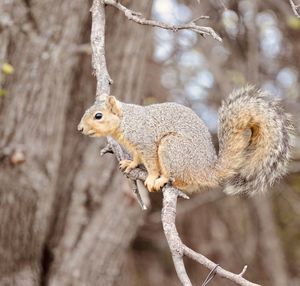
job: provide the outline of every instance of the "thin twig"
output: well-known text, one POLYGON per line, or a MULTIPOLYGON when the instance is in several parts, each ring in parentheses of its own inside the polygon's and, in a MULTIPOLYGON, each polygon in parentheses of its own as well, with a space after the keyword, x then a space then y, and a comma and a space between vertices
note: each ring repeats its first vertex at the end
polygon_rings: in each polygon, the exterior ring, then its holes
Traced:
POLYGON ((134 193, 139 204, 143 210, 147 210, 147 207, 143 201, 139 192, 138 186, 137 184, 137 180, 131 180, 133 185, 133 189, 132 187, 133 193, 134 193))
POLYGON ((239 276, 243 276, 245 273, 248 267, 246 264, 243 269, 239 275, 239 276))
POLYGON ((216 264, 216 265, 209 273, 202 285, 203 286, 207 286, 210 281, 215 277, 216 273, 216 268, 219 267, 219 264, 216 264))
POLYGON ((115 7, 124 13, 125 16, 130 20, 142 25, 147 25, 155 27, 159 27, 165 29, 170 30, 175 32, 180 30, 187 29, 191 30, 204 36, 208 35, 221 42, 223 42, 221 38, 211 27, 199 26, 195 24, 196 21, 202 18, 207 18, 202 16, 201 16, 197 18, 196 19, 184 24, 174 25, 168 24, 158 21, 153 20, 149 20, 143 17, 141 13, 133 11, 127 8, 117 1, 115 0, 103 0, 105 4, 110 5, 115 7))
POLYGON ((291 6, 294 14, 297 18, 300 18, 300 15, 298 11, 298 8, 300 8, 300 4, 295 4, 293 0, 289 0, 291 6))
POLYGON ((113 150, 111 145, 109 144, 108 143, 105 147, 100 150, 100 155, 102 156, 108 153, 113 153, 113 150))

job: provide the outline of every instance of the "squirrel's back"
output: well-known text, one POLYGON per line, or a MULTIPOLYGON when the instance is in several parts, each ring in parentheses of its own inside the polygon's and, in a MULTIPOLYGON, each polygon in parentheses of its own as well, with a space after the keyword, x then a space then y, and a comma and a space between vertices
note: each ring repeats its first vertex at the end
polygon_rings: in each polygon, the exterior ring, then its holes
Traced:
MULTIPOLYGON (((188 148, 187 153, 180 161, 186 160, 186 163, 190 162, 191 167, 200 170, 206 166, 211 165, 216 162, 216 155, 214 147, 211 140, 211 136, 206 126, 196 113, 189 108, 176 103, 169 102, 167 103, 162 103, 145 106, 141 106, 122 103, 123 116, 121 126, 122 131, 126 137, 132 142, 136 142, 141 151, 147 150, 154 142, 158 143, 163 138, 169 135, 175 134, 188 140, 188 144, 181 144, 176 148, 181 149, 188 148)), ((180 162, 174 162, 175 165, 180 162)))
MULTIPOLYGON (((159 139, 160 136, 164 136, 166 132, 174 132, 182 134, 194 140, 200 140, 204 137, 210 139, 210 135, 207 128, 201 119, 197 116, 193 110, 180 104, 172 102, 165 103, 161 103, 143 106, 122 103, 123 116, 122 123, 124 132, 131 133, 140 126, 150 134, 154 134, 159 139), (132 130, 129 128, 132 124, 132 130)), ((141 136, 145 135, 145 132, 140 132, 141 136)))
POLYGON ((207 128, 199 117, 190 109, 179 104, 173 103, 154 104, 146 107, 123 104, 124 116, 122 123, 125 135, 133 142, 137 142, 141 152, 147 152, 150 146, 155 146, 163 137, 174 134, 168 140, 168 148, 165 148, 165 162, 169 175, 179 179, 187 185, 192 185, 185 190, 193 191, 204 186, 224 185, 227 193, 231 194, 262 191, 277 178, 285 174, 292 144, 292 126, 289 116, 282 109, 277 101, 272 100, 268 94, 251 86, 247 86, 231 93, 223 103, 219 111, 219 153, 217 157, 207 128))

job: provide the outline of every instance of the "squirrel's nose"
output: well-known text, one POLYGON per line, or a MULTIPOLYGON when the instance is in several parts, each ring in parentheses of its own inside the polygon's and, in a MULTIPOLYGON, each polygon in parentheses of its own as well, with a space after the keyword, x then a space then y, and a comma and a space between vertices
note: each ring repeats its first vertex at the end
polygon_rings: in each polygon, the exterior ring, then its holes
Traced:
POLYGON ((77 128, 78 131, 81 132, 85 129, 83 127, 82 124, 79 124, 77 128))

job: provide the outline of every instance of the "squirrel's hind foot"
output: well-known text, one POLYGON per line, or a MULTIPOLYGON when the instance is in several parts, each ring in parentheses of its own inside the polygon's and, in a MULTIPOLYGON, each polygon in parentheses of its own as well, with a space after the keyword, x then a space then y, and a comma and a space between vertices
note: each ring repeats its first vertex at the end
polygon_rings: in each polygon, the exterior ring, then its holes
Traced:
POLYGON ((159 177, 151 175, 148 175, 148 176, 145 181, 145 185, 149 191, 150 192, 155 192, 161 190, 162 187, 169 182, 169 178, 168 178, 164 176, 159 177))
POLYGON ((154 185, 154 190, 157 191, 158 191, 163 187, 169 182, 169 178, 165 177, 166 176, 161 176, 161 177, 155 180, 154 185))
POLYGON ((148 175, 144 183, 144 184, 147 188, 149 192, 153 192, 156 191, 154 188, 155 181, 157 180, 158 176, 154 175, 148 175))

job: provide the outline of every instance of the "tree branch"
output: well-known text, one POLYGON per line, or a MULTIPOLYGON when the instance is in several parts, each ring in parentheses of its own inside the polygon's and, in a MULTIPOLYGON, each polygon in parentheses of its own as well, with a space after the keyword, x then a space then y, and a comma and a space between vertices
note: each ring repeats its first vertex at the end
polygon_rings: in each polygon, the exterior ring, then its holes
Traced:
MULTIPOLYGON (((96 76, 97 80, 96 101, 104 100, 109 93, 110 95, 110 86, 113 82, 108 72, 106 63, 105 50, 105 9, 103 0, 94 0, 91 8, 92 18, 91 37, 92 59, 92 65, 93 71, 96 76)), ((102 155, 106 153, 110 150, 114 153, 119 161, 129 158, 129 155, 123 150, 119 144, 110 137, 107 137, 108 145, 106 148, 101 151, 102 155)), ((137 187, 136 181, 133 181, 133 191, 139 203, 144 211, 147 207, 142 200, 137 187)))
MULTIPOLYGON (((218 40, 221 41, 220 37, 214 32, 212 28, 197 26, 193 21, 186 24, 175 26, 170 25, 159 22, 144 19, 139 13, 131 11, 116 1, 112 0, 94 0, 91 10, 92 14, 91 46, 92 48, 92 66, 97 79, 97 85, 96 100, 103 100, 110 92, 110 87, 112 81, 107 70, 105 55, 105 9, 104 4, 112 5, 123 12, 127 18, 141 24, 159 27, 175 31, 182 29, 190 29, 202 35, 209 35, 218 40)), ((185 268, 183 260, 183 255, 187 256, 216 273, 220 276, 228 279, 240 285, 247 286, 259 286, 250 282, 242 277, 246 270, 246 266, 240 274, 235 274, 225 270, 214 263, 204 256, 192 250, 182 243, 176 228, 175 221, 176 213, 177 197, 181 197, 188 199, 187 195, 167 184, 163 189, 163 207, 161 216, 164 232, 169 245, 177 275, 184 286, 190 286, 192 285, 185 268)), ((108 136, 108 145, 101 151, 101 155, 113 151, 118 161, 130 158, 129 154, 125 152, 119 144, 108 136)), ((137 168, 126 174, 131 180, 136 181, 138 180, 145 181, 147 174, 145 170, 137 168)), ((144 205, 139 195, 135 187, 137 198, 143 208, 144 205)))
POLYGON ((144 18, 141 13, 133 11, 127 8, 117 1, 115 0, 104 0, 105 4, 113 6, 122 12, 123 12, 126 17, 130 20, 142 25, 147 25, 155 27, 157 27, 169 30, 176 32, 176 31, 186 29, 191 30, 205 37, 207 35, 208 35, 221 42, 222 42, 222 40, 220 36, 210 27, 198 26, 195 22, 200 19, 204 18, 208 18, 205 16, 201 16, 189 22, 184 24, 174 25, 168 24, 161 22, 153 20, 149 20, 144 18))
POLYGON ((298 4, 296 5, 293 0, 289 0, 291 6, 294 14, 297 18, 300 18, 300 15, 297 9, 300 7, 300 4, 298 4))
POLYGON ((162 221, 164 230, 172 255, 173 260, 177 274, 181 282, 185 286, 190 286, 192 285, 187 275, 184 265, 183 260, 183 256, 186 256, 194 260, 200 264, 211 270, 213 270, 221 277, 226 278, 234 282, 239 285, 246 286, 258 286, 260 285, 247 281, 243 276, 247 268, 247 266, 244 267, 240 274, 235 274, 224 269, 213 262, 201 254, 194 251, 181 242, 175 225, 176 211, 177 198, 179 195, 177 190, 171 187, 165 187, 163 190, 163 200, 162 221))
POLYGON ((91 38, 92 56, 92 65, 94 74, 96 75, 97 81, 96 99, 105 99, 105 95, 110 93, 110 85, 112 84, 112 80, 109 75, 107 68, 105 54, 105 10, 103 2, 100 0, 94 0, 91 8, 92 16, 91 38))

